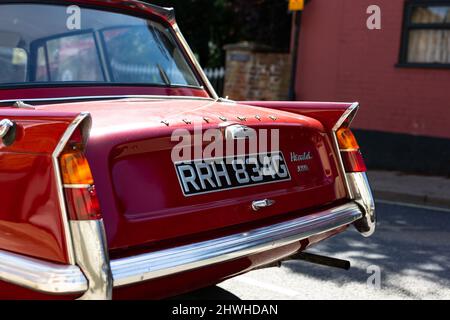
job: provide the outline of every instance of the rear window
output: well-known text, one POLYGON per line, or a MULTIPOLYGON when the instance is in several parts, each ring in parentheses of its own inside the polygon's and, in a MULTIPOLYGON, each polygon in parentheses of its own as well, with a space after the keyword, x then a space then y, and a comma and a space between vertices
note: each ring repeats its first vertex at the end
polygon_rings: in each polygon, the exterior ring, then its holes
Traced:
POLYGON ((200 85, 169 27, 156 22, 128 15, 81 7, 40 4, 0 4, 0 86, 13 85, 91 83, 108 84, 174 86, 199 87, 200 85))

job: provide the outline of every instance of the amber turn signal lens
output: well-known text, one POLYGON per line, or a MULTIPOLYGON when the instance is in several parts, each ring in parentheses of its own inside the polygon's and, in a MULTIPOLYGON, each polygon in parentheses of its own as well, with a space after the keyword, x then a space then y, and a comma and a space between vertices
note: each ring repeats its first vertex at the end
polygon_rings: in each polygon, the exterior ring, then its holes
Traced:
POLYGON ((64 184, 72 184, 93 185, 94 182, 90 168, 87 160, 83 153, 78 151, 61 154, 60 163, 62 178, 64 184))
POLYGON ((337 132, 337 139, 339 144, 339 148, 342 150, 358 150, 359 146, 354 135, 348 127, 344 127, 346 128, 340 128, 337 132))

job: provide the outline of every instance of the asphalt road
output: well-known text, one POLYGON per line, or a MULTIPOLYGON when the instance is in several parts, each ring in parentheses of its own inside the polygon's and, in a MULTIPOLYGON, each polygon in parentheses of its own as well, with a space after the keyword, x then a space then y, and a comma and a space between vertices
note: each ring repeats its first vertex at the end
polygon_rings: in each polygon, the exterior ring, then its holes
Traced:
POLYGON ((259 270, 227 281, 215 287, 205 289, 188 295, 193 299, 275 299, 285 300, 294 299, 445 299, 450 299, 450 212, 427 209, 394 204, 378 203, 377 208, 379 223, 376 234, 370 238, 364 238, 355 231, 351 230, 311 249, 310 251, 352 261, 352 268, 348 271, 321 266, 302 261, 285 262, 282 267, 259 270))

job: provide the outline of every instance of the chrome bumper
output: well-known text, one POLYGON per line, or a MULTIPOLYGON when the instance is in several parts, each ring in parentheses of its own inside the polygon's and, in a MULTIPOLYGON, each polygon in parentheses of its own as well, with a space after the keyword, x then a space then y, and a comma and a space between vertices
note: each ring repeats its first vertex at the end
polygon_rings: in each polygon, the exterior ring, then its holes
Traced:
POLYGON ((57 294, 65 294, 85 292, 88 288, 88 282, 78 266, 70 265, 61 265, 50 263, 40 260, 27 257, 0 250, 0 280, 30 289, 46 293, 57 294))
POLYGON ((358 220, 354 224, 355 227, 363 236, 368 237, 372 235, 375 231, 376 225, 376 215, 375 204, 374 200, 368 179, 366 173, 347 173, 346 178, 350 188, 353 200, 360 206, 364 214, 363 218, 358 220))
POLYGON ((352 223, 364 216, 356 204, 351 203, 293 220, 234 235, 157 252, 126 258, 111 261, 111 268, 113 276, 113 282, 115 287, 161 277, 242 257, 276 248, 302 240, 314 235, 333 230, 352 223))
MULTIPOLYGON (((52 294, 85 293, 82 298, 91 298, 95 299, 110 298, 112 287, 118 287, 161 277, 223 262, 258 253, 290 244, 307 238, 314 235, 331 231, 352 223, 364 217, 364 213, 358 204, 352 202, 347 204, 292 220, 238 234, 170 249, 114 260, 108 263, 107 256, 98 255, 106 248, 100 243, 95 246, 99 252, 89 252, 93 258, 90 263, 84 265, 84 274, 78 266, 62 266, 0 251, 0 280, 39 291, 52 294)), ((86 250, 81 247, 75 251, 78 258, 86 250)), ((98 232, 98 228, 90 228, 93 232, 98 232)), ((85 233, 90 229, 83 225, 85 233)), ((102 220, 96 223, 103 225, 102 220)), ((91 244, 93 239, 87 238, 91 244)))

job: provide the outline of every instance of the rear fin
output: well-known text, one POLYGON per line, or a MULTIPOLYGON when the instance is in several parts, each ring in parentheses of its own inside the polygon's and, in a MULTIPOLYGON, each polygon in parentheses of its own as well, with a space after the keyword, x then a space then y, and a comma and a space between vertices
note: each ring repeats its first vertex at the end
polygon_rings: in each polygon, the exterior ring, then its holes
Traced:
POLYGON ((347 118, 350 122, 352 120, 358 108, 358 103, 345 103, 323 102, 303 102, 281 101, 241 101, 239 104, 249 105, 259 107, 274 109, 292 113, 309 117, 317 120, 322 123, 326 130, 331 131, 337 126, 340 127, 347 118))
MULTIPOLYGON (((248 101, 239 103, 260 107, 275 109, 309 117, 320 121, 326 130, 330 132, 335 144, 337 156, 340 163, 342 175, 345 177, 347 173, 358 172, 366 172, 367 170, 358 144, 355 137, 350 129, 350 126, 359 108, 359 103, 341 103, 319 102, 299 102, 277 101, 273 102, 261 101, 248 101)), ((349 197, 353 199, 353 192, 348 180, 344 177, 349 197)))
POLYGON ((83 122, 72 134, 58 158, 65 198, 65 202, 70 220, 97 220, 101 219, 100 208, 91 169, 85 154, 87 134, 86 125, 83 128, 83 122))
POLYGON ((366 172, 367 170, 359 145, 353 133, 350 129, 350 125, 357 113, 359 106, 359 104, 355 103, 346 111, 335 125, 333 129, 334 134, 336 138, 345 171, 346 173, 355 172, 366 172))

